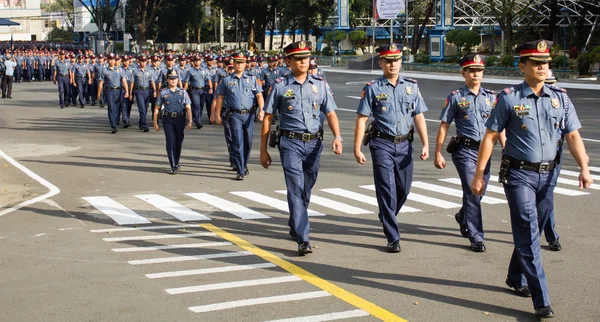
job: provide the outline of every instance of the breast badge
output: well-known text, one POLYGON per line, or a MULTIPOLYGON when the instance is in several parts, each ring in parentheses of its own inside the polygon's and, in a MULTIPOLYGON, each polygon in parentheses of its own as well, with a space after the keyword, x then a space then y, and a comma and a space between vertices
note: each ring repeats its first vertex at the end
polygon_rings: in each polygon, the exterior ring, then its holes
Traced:
POLYGON ((316 85, 312 85, 312 92, 316 94, 318 93, 318 89, 316 85))
POLYGON ((411 95, 413 91, 412 88, 413 87, 407 86, 405 88, 406 94, 411 95))
POLYGON ((551 104, 553 108, 559 108, 560 104, 558 99, 557 98, 553 98, 551 101, 551 104))

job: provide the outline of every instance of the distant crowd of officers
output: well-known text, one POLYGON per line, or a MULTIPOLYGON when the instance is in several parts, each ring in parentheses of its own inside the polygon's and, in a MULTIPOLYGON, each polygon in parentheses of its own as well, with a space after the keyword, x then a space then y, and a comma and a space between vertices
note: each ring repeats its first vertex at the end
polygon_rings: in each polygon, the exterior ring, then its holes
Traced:
MULTIPOLYGON (((237 52, 225 57, 215 57, 210 54, 139 56, 133 64, 128 56, 57 53, 50 63, 50 79, 59 84, 61 108, 75 102, 70 93, 76 92, 81 108, 88 102, 107 104, 111 131, 115 134, 120 117, 125 127, 130 126, 131 103, 135 96, 140 117, 139 128, 147 132, 146 113, 149 104, 153 104, 153 127, 158 132, 163 124, 171 175, 179 172, 184 130, 202 126, 202 110, 207 108, 209 122, 223 125, 231 167, 236 171, 236 181, 250 174, 247 165, 252 146, 254 122, 261 119, 260 162, 265 169, 273 162, 267 147, 277 148, 285 178, 289 211, 289 235, 297 243, 299 255, 311 254, 308 211, 312 189, 316 182, 323 148, 325 119, 332 133, 331 149, 336 154, 342 154, 343 146, 333 93, 310 54, 310 43, 301 40, 285 47, 285 57, 266 57, 268 66, 262 66, 264 58, 237 52), (276 117, 280 122, 273 126, 276 117)), ((442 153, 450 125, 456 123, 456 133, 446 148, 459 174, 463 192, 463 205, 455 217, 462 235, 469 239, 471 251, 485 252, 481 203, 490 175, 492 153, 497 142, 502 146, 499 180, 503 185, 509 208, 514 246, 505 283, 519 296, 532 297, 535 314, 542 318, 553 317, 547 282, 541 259, 540 233, 546 229, 551 250, 561 250, 554 227, 554 205, 553 192, 560 172, 564 140, 580 169, 579 186, 586 189, 592 184, 585 147, 578 130, 581 126, 574 107, 565 90, 550 84, 555 81, 549 69, 551 41, 537 40, 522 44, 517 49, 520 55, 519 67, 524 76, 524 81, 497 94, 482 87, 485 57, 476 54, 466 55, 460 60, 461 72, 466 84, 450 94, 443 105, 439 118, 441 122, 435 144, 434 166, 441 169, 447 165, 442 153)), ((391 253, 401 252, 400 233, 397 217, 409 195, 413 176, 413 141, 416 131, 423 145, 419 155, 422 161, 429 159, 429 142, 424 114, 428 110, 416 80, 400 76, 402 51, 397 44, 388 44, 377 49, 383 76, 365 84, 358 106, 353 150, 356 161, 363 165, 368 161, 361 150, 362 145, 368 146, 371 156, 379 216, 387 242, 385 249, 391 253)))

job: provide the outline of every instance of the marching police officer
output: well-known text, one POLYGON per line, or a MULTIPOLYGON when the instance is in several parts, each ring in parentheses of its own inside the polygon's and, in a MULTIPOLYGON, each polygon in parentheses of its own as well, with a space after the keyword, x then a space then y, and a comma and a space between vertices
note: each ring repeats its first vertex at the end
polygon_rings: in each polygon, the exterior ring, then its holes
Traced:
MULTIPOLYGON (((124 126, 125 129, 131 126, 130 120, 131 110, 133 102, 133 98, 129 92, 129 91, 125 92, 125 87, 122 92, 120 108, 124 126), (126 93, 130 95, 125 96, 126 93)), ((131 57, 125 54, 122 58, 122 63, 121 70, 129 89, 133 87, 134 75, 135 71, 131 64, 131 57)))
MULTIPOLYGON (((481 139, 485 133, 485 122, 489 116, 496 98, 495 92, 481 87, 484 70, 484 60, 479 54, 470 54, 463 57, 460 61, 462 75, 465 80, 465 86, 452 92, 445 101, 440 117, 440 125, 437 137, 434 164, 437 169, 445 169, 446 163, 442 153, 442 149, 449 127, 453 121, 456 126, 457 136, 453 137, 447 150, 452 156, 452 160, 459 174, 461 181, 463 193, 463 205, 455 217, 460 226, 460 230, 464 237, 468 237, 471 244, 471 249, 475 252, 485 252, 481 205, 481 196, 474 195, 471 191, 470 184, 475 172, 475 165, 477 161, 477 154, 481 139)), ((487 184, 490 174, 490 162, 487 163, 483 178, 487 184)), ((501 144, 503 144, 505 139, 501 138, 501 144)))
POLYGON ((323 149, 323 133, 319 117, 320 112, 325 113, 330 128, 334 136, 332 146, 334 153, 341 154, 343 140, 340 135, 339 122, 335 111, 336 107, 331 91, 325 80, 321 78, 308 73, 308 69, 310 53, 310 44, 304 41, 293 43, 285 47, 286 61, 291 65, 291 73, 286 77, 279 78, 269 90, 267 101, 263 110, 265 114, 262 127, 261 136, 260 163, 265 169, 271 165, 271 158, 267 150, 267 142, 270 132, 274 110, 278 110, 280 115, 279 150, 287 188, 287 198, 290 215, 288 223, 290 230, 290 236, 297 241, 299 255, 304 255, 312 252, 309 235, 309 220, 307 211, 312 189, 316 182, 320 163, 320 156, 323 149))
POLYGON ((175 70, 171 70, 166 77, 169 86, 161 91, 156 100, 153 116, 154 124, 154 129, 158 132, 160 131, 158 120, 159 114, 162 115, 162 122, 164 129, 166 140, 166 148, 169 161, 171 168, 171 174, 176 174, 180 168, 179 164, 184 136, 184 129, 190 130, 192 125, 191 101, 186 91, 178 87, 179 79, 179 74, 175 70), (162 105, 165 108, 161 111, 162 105), (188 121, 186 126, 186 116, 188 121))
POLYGON ((105 67, 104 62, 104 55, 100 54, 97 61, 93 67, 93 71, 94 85, 92 89, 93 90, 92 95, 92 105, 93 107, 97 101, 102 109, 104 106, 104 91, 98 87, 101 80, 102 74, 105 67), (96 93, 100 90, 101 94, 101 98, 98 102, 96 93))
POLYGON ((137 57, 137 61, 139 65, 138 69, 133 72, 133 81, 131 84, 129 97, 130 96, 131 101, 135 95, 140 120, 138 125, 139 129, 145 132, 149 131, 146 114, 147 114, 148 107, 156 97, 156 89, 155 84, 152 78, 152 71, 147 65, 147 57, 142 55, 137 57))
POLYGON ((84 63, 82 54, 77 56, 77 62, 73 66, 73 76, 74 80, 73 84, 77 91, 78 101, 79 99, 80 108, 84 108, 84 97, 87 84, 91 82, 91 78, 89 70, 87 64, 84 63))
POLYGON ((103 71, 98 88, 97 99, 100 100, 101 93, 104 86, 106 84, 105 93, 105 97, 108 108, 108 113, 109 123, 111 127, 111 133, 113 134, 117 132, 116 123, 119 116, 119 107, 121 94, 127 99, 129 95, 128 85, 122 70, 115 65, 116 55, 112 53, 107 55, 108 65, 103 71), (124 90, 125 94, 122 94, 122 90, 124 90))
MULTIPOLYGON (((197 128, 200 129, 203 127, 202 123, 203 105, 205 100, 204 96, 213 94, 212 88, 213 88, 212 82, 209 75, 208 70, 201 67, 201 60, 199 56, 194 56, 192 59, 194 66, 187 71, 186 77, 183 81, 185 90, 190 92, 190 98, 191 96, 193 121, 197 128), (204 90, 208 88, 208 94, 204 90)), ((207 112, 211 107, 207 106, 207 112)), ((207 113, 208 115, 210 119, 210 113, 207 113)))
POLYGON ((63 109, 64 107, 69 105, 69 86, 71 79, 71 65, 69 61, 65 58, 67 54, 63 51, 59 52, 60 59, 56 58, 52 63, 54 69, 53 80, 54 85, 58 83, 59 96, 59 100, 60 108, 63 109))
POLYGON ((505 89, 498 97, 495 107, 486 123, 487 131, 481 142, 475 176, 471 184, 471 189, 475 195, 482 195, 485 187, 484 176, 485 167, 492 152, 494 141, 502 131, 506 130, 506 143, 499 177, 503 184, 510 211, 511 224, 513 233, 514 249, 508 270, 507 285, 515 290, 518 295, 532 297, 536 316, 543 318, 553 317, 554 313, 550 305, 548 286, 544 269, 541 262, 540 231, 545 225, 554 206, 553 191, 557 181, 557 174, 554 170, 560 158, 557 152, 557 144, 563 135, 569 146, 570 151, 581 169, 579 177, 579 188, 587 188, 593 183, 586 160, 585 147, 578 130, 581 126, 574 108, 568 100, 564 90, 543 84, 547 75, 552 42, 544 40, 529 41, 517 47, 521 57, 519 67, 524 74, 524 83, 505 89))
POLYGON ((413 131, 412 126, 413 120, 423 144, 420 156, 423 161, 429 157, 429 145, 425 120, 423 113, 428 110, 420 94, 416 81, 408 78, 399 76, 402 53, 397 44, 391 44, 378 47, 379 57, 379 65, 383 70, 383 76, 376 80, 369 82, 363 90, 358 108, 355 134, 354 155, 357 162, 365 165, 366 159, 361 150, 361 143, 365 134, 365 127, 369 116, 373 116, 374 120, 370 126, 369 133, 369 148, 371 152, 376 193, 379 210, 379 218, 383 225, 383 230, 388 242, 386 248, 388 252, 401 252, 400 237, 396 216, 407 199, 412 182, 413 170, 413 131))
POLYGON ((243 180, 245 175, 249 174, 247 164, 252 146, 254 122, 253 104, 254 96, 258 100, 258 108, 262 109, 264 102, 262 95, 262 89, 259 85, 255 76, 245 71, 246 57, 242 52, 238 52, 233 56, 234 64, 234 72, 225 78, 218 87, 217 92, 218 98, 217 98, 215 114, 217 124, 221 125, 223 121, 229 124, 232 138, 231 149, 233 159, 237 173, 236 180, 243 180), (224 118, 222 118, 221 113, 222 108, 226 109, 224 118))

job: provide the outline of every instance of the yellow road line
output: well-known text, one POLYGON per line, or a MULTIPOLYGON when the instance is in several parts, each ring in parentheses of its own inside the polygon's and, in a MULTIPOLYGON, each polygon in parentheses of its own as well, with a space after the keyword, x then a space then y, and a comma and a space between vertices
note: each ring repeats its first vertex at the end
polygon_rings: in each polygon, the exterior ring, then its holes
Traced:
POLYGON ((317 287, 350 304, 369 313, 373 316, 385 321, 407 321, 394 314, 356 295, 341 288, 336 285, 317 276, 281 258, 250 243, 233 234, 227 232, 211 224, 201 224, 200 226, 214 233, 228 241, 274 264, 312 284, 317 287))

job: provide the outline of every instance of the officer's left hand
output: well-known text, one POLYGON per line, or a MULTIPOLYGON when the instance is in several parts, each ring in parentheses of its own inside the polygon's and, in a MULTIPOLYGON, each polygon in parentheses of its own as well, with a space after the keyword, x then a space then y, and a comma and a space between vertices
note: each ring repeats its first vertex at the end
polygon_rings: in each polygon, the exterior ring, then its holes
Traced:
POLYGON ((187 131, 188 130, 191 130, 192 126, 192 122, 188 122, 186 126, 187 131))
POLYGON ((258 115, 258 117, 259 121, 263 121, 265 113, 265 112, 261 110, 258 115))
POLYGON ((341 141, 337 139, 334 139, 332 143, 332 149, 335 154, 340 155, 342 152, 343 147, 341 141))
POLYGON ((429 157, 429 148, 424 146, 422 149, 421 156, 421 160, 424 161, 428 159, 429 157))
POLYGON ((579 177, 579 188, 582 189, 582 188, 587 189, 589 188, 593 181, 593 180, 590 174, 589 170, 585 171, 581 171, 579 177))
POLYGON ((124 98, 128 98, 129 96, 130 95, 126 92, 124 95, 124 98))
POLYGON ((91 80, 92 79, 88 80, 88 84, 90 84, 91 86, 92 82, 91 80))
POLYGON ((477 196, 483 196, 483 193, 485 184, 483 176, 479 175, 478 177, 477 173, 472 180, 471 184, 470 185, 472 193, 477 196))
POLYGON ((270 155, 267 151, 261 151, 260 156, 260 162, 262 166, 266 169, 270 166, 272 161, 270 155))

